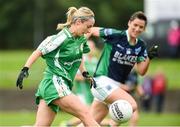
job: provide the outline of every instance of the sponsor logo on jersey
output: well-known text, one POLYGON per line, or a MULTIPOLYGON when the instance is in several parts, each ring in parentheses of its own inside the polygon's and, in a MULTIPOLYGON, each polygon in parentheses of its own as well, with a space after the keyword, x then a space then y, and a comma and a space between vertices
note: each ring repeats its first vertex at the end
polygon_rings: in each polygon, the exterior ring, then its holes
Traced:
POLYGON ((132 66, 136 63, 137 59, 137 56, 132 55, 128 54, 123 54, 117 51, 116 51, 112 60, 112 61, 116 62, 120 64, 123 64, 132 66))
POLYGON ((74 63, 79 62, 81 62, 82 59, 80 58, 81 59, 77 59, 70 62, 64 62, 64 65, 69 66, 70 69, 72 67, 74 63))

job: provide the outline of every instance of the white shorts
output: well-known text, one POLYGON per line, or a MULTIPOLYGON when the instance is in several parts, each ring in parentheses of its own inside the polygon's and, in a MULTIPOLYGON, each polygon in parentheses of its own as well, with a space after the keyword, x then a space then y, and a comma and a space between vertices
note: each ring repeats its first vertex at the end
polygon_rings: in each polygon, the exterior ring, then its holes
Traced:
POLYGON ((120 84, 120 83, 106 76, 98 76, 100 77, 95 77, 94 79, 96 82, 97 87, 96 88, 92 87, 91 90, 92 94, 94 97, 94 99, 99 101, 102 102, 116 89, 119 88, 120 84))

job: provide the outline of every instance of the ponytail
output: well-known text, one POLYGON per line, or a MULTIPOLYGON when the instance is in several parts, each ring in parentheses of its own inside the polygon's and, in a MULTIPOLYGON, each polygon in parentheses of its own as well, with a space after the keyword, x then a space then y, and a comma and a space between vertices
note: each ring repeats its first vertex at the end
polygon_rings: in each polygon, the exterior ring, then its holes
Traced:
POLYGON ((86 21, 91 18, 94 18, 94 14, 90 9, 86 7, 82 7, 78 9, 74 7, 70 7, 68 10, 67 14, 66 12, 67 18, 67 19, 66 23, 59 23, 57 26, 57 30, 60 30, 64 28, 64 27, 68 27, 72 24, 76 22, 77 19, 81 19, 82 21, 86 21))
POLYGON ((77 10, 78 9, 74 7, 70 7, 68 10, 67 14, 66 12, 67 18, 67 19, 66 23, 59 23, 57 26, 57 30, 60 30, 64 28, 65 27, 70 26, 73 20, 73 16, 74 14, 77 10))

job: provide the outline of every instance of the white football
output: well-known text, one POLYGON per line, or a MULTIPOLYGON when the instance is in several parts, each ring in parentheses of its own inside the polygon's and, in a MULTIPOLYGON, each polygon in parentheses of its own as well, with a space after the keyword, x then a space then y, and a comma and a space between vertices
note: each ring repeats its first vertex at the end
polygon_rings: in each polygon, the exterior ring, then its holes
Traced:
POLYGON ((127 101, 125 100, 118 100, 114 102, 109 106, 109 113, 112 119, 117 122, 119 123, 123 123, 126 122, 131 118, 133 111, 131 104, 127 101))

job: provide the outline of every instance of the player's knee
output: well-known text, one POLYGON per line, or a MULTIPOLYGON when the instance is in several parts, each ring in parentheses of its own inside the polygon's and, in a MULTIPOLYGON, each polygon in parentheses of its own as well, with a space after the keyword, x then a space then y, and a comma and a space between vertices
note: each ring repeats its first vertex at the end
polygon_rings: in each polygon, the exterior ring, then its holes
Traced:
POLYGON ((85 108, 79 112, 79 119, 83 120, 89 118, 93 117, 92 116, 90 112, 87 108, 85 108))

